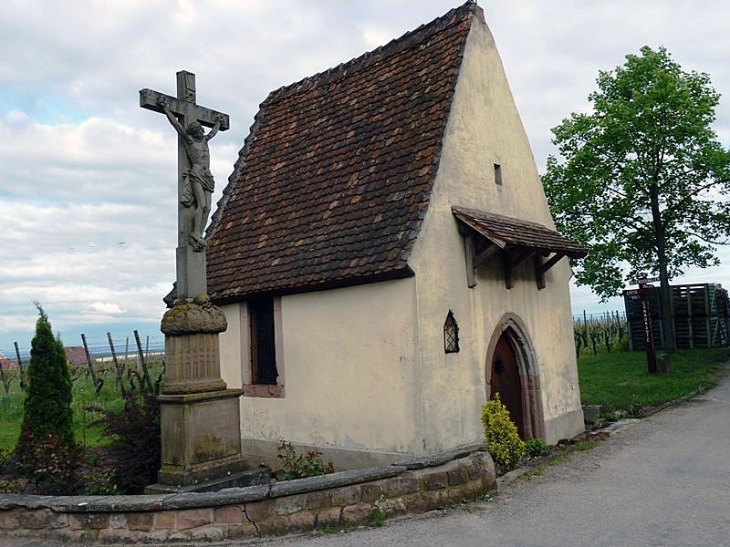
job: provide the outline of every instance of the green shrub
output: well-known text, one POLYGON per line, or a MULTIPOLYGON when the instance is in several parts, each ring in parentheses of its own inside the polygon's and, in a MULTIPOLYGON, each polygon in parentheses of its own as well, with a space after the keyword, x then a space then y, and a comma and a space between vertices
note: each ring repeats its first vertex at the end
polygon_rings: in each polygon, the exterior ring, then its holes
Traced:
POLYGON ((115 481, 116 473, 114 469, 101 469, 87 477, 86 478, 82 491, 82 495, 88 496, 97 495, 101 495, 105 496, 112 495, 116 495, 118 491, 115 481))
POLYGON ((613 347, 614 351, 619 352, 626 352, 630 351, 630 345, 628 335, 629 334, 625 334, 620 338, 614 341, 613 347))
POLYGON ((525 450, 527 454, 532 457, 536 457, 545 456, 550 453, 550 449, 548 445, 543 441, 539 439, 532 439, 525 442, 525 450))
POLYGON ((324 463, 321 457, 322 452, 316 451, 309 451, 305 456, 297 454, 295 449, 290 442, 282 439, 279 442, 277 458, 281 460, 282 464, 282 480, 290 480, 327 474, 335 472, 332 462, 324 463))
POLYGON ((497 399, 487 402, 482 409, 482 420, 484 427, 486 444, 495 463, 504 472, 511 471, 525 454, 524 442, 519 437, 517 428, 510 418, 507 410, 497 395, 497 399))

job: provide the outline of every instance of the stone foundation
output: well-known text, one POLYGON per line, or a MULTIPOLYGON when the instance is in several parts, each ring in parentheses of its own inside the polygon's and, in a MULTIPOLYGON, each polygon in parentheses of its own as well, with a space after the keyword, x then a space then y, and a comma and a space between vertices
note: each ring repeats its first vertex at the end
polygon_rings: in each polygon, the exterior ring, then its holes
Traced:
POLYGON ((551 445, 555 445, 562 439, 571 439, 579 435, 585 431, 585 426, 583 412, 581 408, 574 411, 565 413, 559 417, 547 420, 545 424, 545 436, 544 440, 551 445))
POLYGON ((387 517, 431 510, 457 502, 475 499, 480 493, 496 491, 496 478, 492 459, 484 449, 467 454, 448 453, 374 469, 348 471, 322 476, 211 493, 185 493, 168 495, 67 497, 0 495, 0 537, 32 537, 74 542, 122 542, 216 540, 252 538, 312 530, 326 526, 348 526, 365 524, 376 507, 387 517))
POLYGON ((244 468, 241 452, 239 398, 241 390, 228 389, 214 392, 159 396, 161 412, 161 436, 162 440, 161 461, 161 468, 158 474, 159 484, 171 486, 187 486, 223 477, 232 473, 241 472, 244 468))

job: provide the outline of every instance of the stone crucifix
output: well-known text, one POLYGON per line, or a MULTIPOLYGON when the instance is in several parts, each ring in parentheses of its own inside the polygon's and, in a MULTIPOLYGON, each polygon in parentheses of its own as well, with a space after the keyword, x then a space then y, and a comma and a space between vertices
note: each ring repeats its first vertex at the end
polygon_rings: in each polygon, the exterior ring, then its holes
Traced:
POLYGON ((229 115, 196 104, 195 74, 181 70, 177 75, 177 97, 173 97, 148 89, 140 90, 140 107, 165 114, 178 133, 178 245, 176 254, 177 298, 184 300, 207 294, 205 241, 203 235, 210 211, 214 181, 210 169, 210 154, 207 142, 219 132, 229 129, 229 115), (211 131, 206 135, 202 126, 211 127, 211 131))

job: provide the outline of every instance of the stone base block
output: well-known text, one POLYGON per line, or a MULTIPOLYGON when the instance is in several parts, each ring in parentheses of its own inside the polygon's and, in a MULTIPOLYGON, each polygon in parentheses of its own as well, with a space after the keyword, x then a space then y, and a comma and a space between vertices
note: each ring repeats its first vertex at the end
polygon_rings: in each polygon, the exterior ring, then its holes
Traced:
POLYGON ((166 394, 159 397, 161 409, 162 462, 158 477, 159 484, 173 487, 190 486, 240 473, 245 469, 241 453, 240 417, 239 400, 242 390, 227 389, 213 392, 174 395, 166 394))
POLYGON ((171 486, 168 484, 157 484, 149 486, 145 488, 145 494, 165 494, 195 492, 216 492, 223 489, 230 488, 237 488, 269 484, 271 480, 271 476, 270 471, 266 468, 254 468, 224 476, 220 478, 209 480, 186 486, 171 486))
POLYGON ((585 428, 584 418, 582 408, 574 411, 564 414, 556 418, 546 420, 546 427, 545 442, 552 445, 556 444, 562 439, 571 439, 584 432, 585 428))

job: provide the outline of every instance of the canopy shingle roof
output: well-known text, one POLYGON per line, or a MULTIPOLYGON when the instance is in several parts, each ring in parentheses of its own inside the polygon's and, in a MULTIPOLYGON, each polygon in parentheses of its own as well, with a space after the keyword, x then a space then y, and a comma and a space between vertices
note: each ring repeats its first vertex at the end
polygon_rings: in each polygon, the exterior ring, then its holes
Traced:
POLYGON ((253 294, 295 292, 413 275, 406 262, 426 211, 466 40, 473 17, 483 18, 481 10, 472 1, 384 46, 330 70, 273 92, 261 105, 208 233, 208 287, 210 296, 217 302, 233 301, 253 294))
POLYGON ((502 215, 461 207, 452 207, 452 211, 455 217, 499 247, 505 249, 510 247, 532 249, 543 254, 558 253, 574 258, 582 258, 588 254, 588 249, 552 230, 540 224, 502 215))

